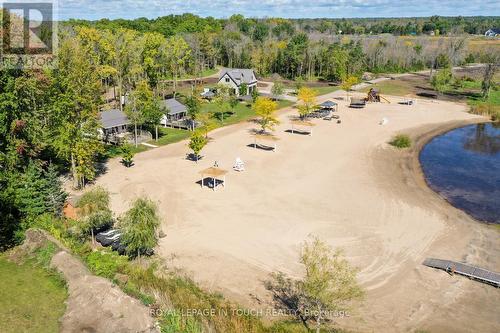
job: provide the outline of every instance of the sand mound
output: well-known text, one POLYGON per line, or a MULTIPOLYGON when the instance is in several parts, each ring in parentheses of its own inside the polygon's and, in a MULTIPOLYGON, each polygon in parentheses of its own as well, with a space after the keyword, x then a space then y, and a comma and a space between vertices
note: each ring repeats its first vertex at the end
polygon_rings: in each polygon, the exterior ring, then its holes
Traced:
POLYGON ((144 306, 137 300, 125 294, 108 280, 97 276, 91 275, 81 262, 66 252, 62 250, 53 257, 51 264, 63 274, 68 284, 69 296, 67 303, 67 310, 62 319, 61 332, 145 332, 158 332, 154 322, 149 313, 148 308, 144 306))

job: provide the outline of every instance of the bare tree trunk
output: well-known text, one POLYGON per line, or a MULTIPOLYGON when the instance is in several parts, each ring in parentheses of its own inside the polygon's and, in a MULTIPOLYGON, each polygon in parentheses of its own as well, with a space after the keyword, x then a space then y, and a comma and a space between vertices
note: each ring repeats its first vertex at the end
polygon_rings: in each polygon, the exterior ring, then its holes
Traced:
POLYGON ((134 122, 134 128, 135 146, 137 149, 138 145, 137 129, 137 121, 134 122))

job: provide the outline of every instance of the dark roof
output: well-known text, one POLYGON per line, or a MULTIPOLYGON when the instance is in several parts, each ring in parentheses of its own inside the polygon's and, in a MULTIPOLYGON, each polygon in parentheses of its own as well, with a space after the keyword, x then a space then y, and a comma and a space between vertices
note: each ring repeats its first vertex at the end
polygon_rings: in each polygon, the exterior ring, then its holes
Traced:
POLYGON ((169 115, 173 115, 187 112, 187 110, 186 106, 176 100, 176 99, 172 98, 171 99, 167 99, 162 102, 163 106, 167 108, 168 109, 168 113, 169 115))
POLYGON ((239 86, 243 83, 247 84, 251 84, 256 82, 257 81, 253 79, 255 75, 254 71, 251 69, 224 69, 221 73, 219 80, 223 78, 226 74, 239 86))
POLYGON ((113 109, 109 110, 100 112, 100 117, 102 128, 107 129, 119 126, 127 125, 131 123, 130 122, 127 117, 123 112, 118 109, 113 109))
POLYGON ((331 108, 337 105, 338 104, 332 101, 328 100, 329 101, 326 101, 320 104, 320 107, 325 108, 331 108))
POLYGON ((500 28, 490 28, 492 29, 488 29, 487 32, 490 31, 491 31, 496 34, 500 34, 500 28))

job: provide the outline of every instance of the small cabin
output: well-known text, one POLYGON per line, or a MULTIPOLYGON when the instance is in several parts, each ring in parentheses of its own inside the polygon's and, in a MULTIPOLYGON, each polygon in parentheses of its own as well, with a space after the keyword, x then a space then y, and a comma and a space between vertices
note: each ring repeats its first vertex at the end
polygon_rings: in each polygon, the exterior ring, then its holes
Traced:
POLYGON ((174 98, 166 99, 162 102, 162 107, 167 110, 166 114, 162 117, 161 122, 162 125, 166 126, 170 123, 180 121, 185 119, 187 115, 187 107, 174 98))

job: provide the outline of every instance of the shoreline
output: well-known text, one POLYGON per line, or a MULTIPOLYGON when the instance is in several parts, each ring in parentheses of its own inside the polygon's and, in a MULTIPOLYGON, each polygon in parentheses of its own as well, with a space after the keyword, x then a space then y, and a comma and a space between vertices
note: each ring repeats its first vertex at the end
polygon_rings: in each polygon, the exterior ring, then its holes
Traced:
POLYGON ((496 225, 497 223, 482 221, 477 219, 466 211, 452 204, 448 199, 448 198, 440 194, 431 187, 423 170, 420 160, 420 156, 425 146, 435 138, 457 129, 471 125, 475 125, 483 123, 491 123, 491 121, 476 119, 478 120, 457 121, 453 121, 439 125, 428 131, 416 135, 411 150, 411 161, 408 162, 409 167, 414 174, 415 181, 436 195, 441 200, 445 201, 447 204, 465 214, 476 223, 484 225, 496 225))

